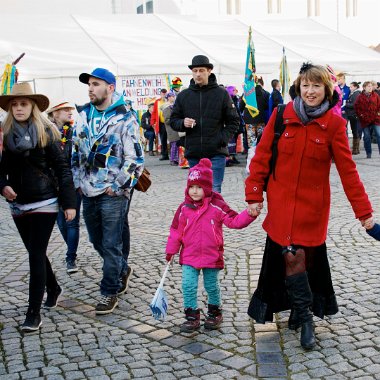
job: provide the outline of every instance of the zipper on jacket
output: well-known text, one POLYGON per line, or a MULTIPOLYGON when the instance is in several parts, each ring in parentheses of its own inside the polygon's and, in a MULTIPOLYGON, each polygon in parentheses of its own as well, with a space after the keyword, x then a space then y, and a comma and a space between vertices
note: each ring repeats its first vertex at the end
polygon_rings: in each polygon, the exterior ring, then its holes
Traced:
POLYGON ((213 219, 211 219, 211 223, 214 236, 215 241, 218 249, 219 251, 219 245, 218 240, 216 234, 215 228, 215 224, 213 219))
POLYGON ((201 139, 200 137, 201 143, 201 157, 203 157, 203 128, 202 111, 202 93, 200 90, 199 94, 200 92, 200 127, 201 139))

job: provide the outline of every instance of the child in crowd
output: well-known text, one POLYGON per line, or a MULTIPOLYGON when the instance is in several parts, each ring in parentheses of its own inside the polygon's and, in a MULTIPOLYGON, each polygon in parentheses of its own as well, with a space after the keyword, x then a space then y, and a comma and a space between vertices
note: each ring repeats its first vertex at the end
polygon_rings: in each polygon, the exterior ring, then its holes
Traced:
POLYGON ((364 224, 365 229, 366 227, 366 232, 375 239, 379 241, 380 241, 380 225, 376 223, 375 224, 373 219, 369 220, 364 224))
POLYGON ((181 326, 181 332, 192 332, 200 327, 200 311, 197 307, 198 278, 202 268, 205 288, 208 295, 208 314, 204 325, 206 329, 218 329, 222 321, 221 298, 218 277, 219 271, 224 268, 224 261, 223 256, 224 248, 222 228, 223 224, 230 228, 241 229, 248 226, 260 214, 261 206, 257 207, 250 215, 246 209, 239 214, 230 208, 224 200, 221 195, 212 191, 212 165, 210 159, 202 158, 199 163, 190 169, 185 192, 185 201, 181 203, 175 215, 171 226, 166 249, 166 260, 170 261, 175 254, 181 252, 179 261, 182 266, 182 286, 186 321, 181 326))

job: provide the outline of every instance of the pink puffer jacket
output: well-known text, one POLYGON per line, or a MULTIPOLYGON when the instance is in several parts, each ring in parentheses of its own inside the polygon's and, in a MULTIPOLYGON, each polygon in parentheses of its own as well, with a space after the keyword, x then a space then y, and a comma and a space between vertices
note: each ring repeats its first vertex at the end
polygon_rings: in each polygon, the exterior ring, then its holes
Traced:
POLYGON ((195 205, 188 196, 179 207, 175 215, 171 226, 166 248, 166 253, 173 255, 180 252, 180 264, 189 265, 198 269, 205 268, 224 268, 224 263, 223 255, 224 251, 223 230, 223 224, 229 228, 236 229, 241 229, 248 226, 257 217, 250 217, 246 209, 239 214, 230 208, 224 200, 221 195, 213 192, 211 197, 205 198, 203 204, 199 206, 195 205))

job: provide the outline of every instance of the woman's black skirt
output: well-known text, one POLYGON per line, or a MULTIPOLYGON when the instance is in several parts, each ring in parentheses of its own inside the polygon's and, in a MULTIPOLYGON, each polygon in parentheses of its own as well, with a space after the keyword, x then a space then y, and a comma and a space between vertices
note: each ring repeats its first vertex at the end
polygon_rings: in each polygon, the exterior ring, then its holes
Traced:
MULTIPOLYGON (((290 305, 285 284, 285 262, 282 253, 282 246, 276 243, 267 236, 266 243, 258 285, 251 299, 247 314, 258 323, 273 322, 273 313, 290 309, 290 305)), ((313 297, 313 303, 312 310, 313 314, 321 318, 327 315, 332 315, 338 313, 338 307, 332 283, 330 268, 327 256, 326 244, 324 243, 317 247, 305 248, 306 256, 306 268, 309 282, 313 297)))

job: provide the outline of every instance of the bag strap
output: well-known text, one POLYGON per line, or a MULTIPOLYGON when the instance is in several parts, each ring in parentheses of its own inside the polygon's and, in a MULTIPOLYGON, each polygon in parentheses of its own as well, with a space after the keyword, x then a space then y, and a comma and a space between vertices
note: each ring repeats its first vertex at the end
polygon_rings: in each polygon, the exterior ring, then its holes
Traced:
POLYGON ((279 104, 277 107, 277 113, 275 121, 274 130, 274 137, 272 145, 272 156, 270 162, 270 171, 269 175, 273 173, 273 177, 275 180, 275 169, 278 153, 278 142, 286 127, 286 126, 283 122, 283 114, 286 107, 286 105, 284 104, 279 104))

